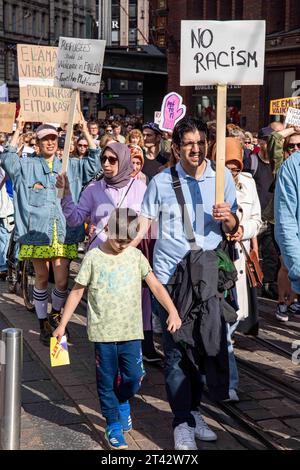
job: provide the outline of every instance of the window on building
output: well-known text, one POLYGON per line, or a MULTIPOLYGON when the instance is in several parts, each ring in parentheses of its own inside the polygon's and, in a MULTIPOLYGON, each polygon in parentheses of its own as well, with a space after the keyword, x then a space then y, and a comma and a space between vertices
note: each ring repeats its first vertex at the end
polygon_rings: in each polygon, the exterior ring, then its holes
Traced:
POLYGON ((84 38, 86 37, 85 32, 85 24, 86 23, 82 22, 80 24, 80 36, 78 37, 84 38))
POLYGON ((263 13, 265 18, 267 18, 266 26, 267 28, 267 34, 270 34, 276 32, 284 31, 285 27, 285 8, 286 4, 285 0, 269 0, 268 2, 264 2, 263 7, 263 13))
POLYGON ((4 2, 3 10, 4 16, 4 30, 7 31, 11 30, 11 24, 10 9, 10 5, 6 2, 4 2))
POLYGON ((217 0, 206 0, 206 18, 204 19, 212 20, 216 20, 217 18, 217 0))
POLYGON ((12 5, 12 16, 11 31, 13 32, 17 32, 17 10, 18 10, 16 5, 12 5))
POLYGON ((300 4, 299 0, 290 0, 289 24, 289 30, 293 30, 294 29, 299 28, 300 8, 300 4))
POLYGON ((42 22, 43 28, 44 38, 48 38, 47 37, 49 33, 49 22, 48 15, 46 13, 42 13, 42 22))
POLYGON ((233 19, 236 20, 242 20, 243 18, 243 1, 239 1, 241 0, 237 1, 234 4, 233 19))
POLYGON ((129 45, 136 45, 137 43, 137 0, 129 0, 129 45))
POLYGON ((120 90, 128 90, 128 80, 120 80, 120 82, 119 86, 120 90))
POLYGON ((60 19, 59 16, 55 16, 54 21, 54 32, 55 38, 58 38, 60 34, 59 23, 60 19))
POLYGON ((120 44, 120 1, 118 0, 112 0, 111 14, 112 16, 112 45, 117 46, 120 44))
POLYGON ((158 9, 167 9, 167 0, 158 0, 158 9))
POLYGON ((63 36, 69 36, 68 23, 68 19, 64 17, 62 21, 63 22, 62 33, 63 36))
POLYGON ((34 10, 32 13, 32 28, 31 33, 32 31, 32 36, 36 36, 37 34, 36 16, 36 12, 34 10))
POLYGON ((230 0, 225 1, 227 2, 221 1, 220 4, 220 15, 219 20, 227 21, 232 19, 232 1, 230 0))

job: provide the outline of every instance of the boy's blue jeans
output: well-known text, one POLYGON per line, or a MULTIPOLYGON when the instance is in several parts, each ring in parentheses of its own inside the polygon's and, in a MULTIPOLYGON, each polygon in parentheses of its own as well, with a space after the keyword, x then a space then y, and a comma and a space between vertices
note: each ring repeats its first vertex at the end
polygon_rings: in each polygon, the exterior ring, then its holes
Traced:
POLYGON ((102 343, 95 342, 96 376, 97 390, 102 414, 106 419, 108 425, 119 421, 119 404, 123 403, 135 395, 139 389, 141 384, 141 380, 145 373, 143 367, 141 345, 141 340, 134 340, 130 341, 102 343))

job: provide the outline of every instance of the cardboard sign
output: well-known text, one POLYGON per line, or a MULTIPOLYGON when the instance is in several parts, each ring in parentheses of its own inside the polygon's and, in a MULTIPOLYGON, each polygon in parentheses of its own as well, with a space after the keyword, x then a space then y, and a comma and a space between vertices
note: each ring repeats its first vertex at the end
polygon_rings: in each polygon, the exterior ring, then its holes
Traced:
POLYGON ((255 21, 181 21, 181 47, 180 86, 193 85, 228 84, 239 85, 262 85, 264 73, 265 41, 265 21, 261 20, 255 21))
POLYGON ((161 117, 159 125, 160 129, 167 132, 173 132, 174 126, 175 128, 176 123, 184 117, 186 113, 186 106, 182 104, 182 97, 175 92, 170 92, 165 96, 162 104, 161 113, 161 117))
POLYGON ((55 76, 55 85, 99 94, 106 41, 102 40, 61 37, 59 37, 59 46, 55 76))
POLYGON ((300 109, 292 108, 290 107, 288 110, 285 121, 285 126, 287 126, 289 124, 293 126, 300 126, 300 109))
POLYGON ((116 115, 125 116, 125 109, 123 108, 114 108, 112 109, 113 115, 116 115))
MULTIPOLYGON (((71 89, 63 89, 53 86, 58 49, 57 47, 41 46, 22 44, 17 44, 19 80, 20 90, 20 103, 24 120, 30 122, 58 122, 67 123, 72 93, 71 89)), ((80 119, 79 110, 77 110, 75 120, 76 124, 80 119)))
POLYGON ((97 116, 98 120, 105 120, 106 118, 106 113, 107 115, 106 111, 98 111, 98 115, 97 116))
POLYGON ((286 115, 290 107, 298 109, 300 109, 300 97, 286 97, 288 98, 283 98, 275 100, 270 101, 270 115, 286 115))
POLYGON ((16 105, 16 103, 0 102, 0 132, 11 133, 13 132, 13 125, 15 121, 16 105))
POLYGON ((63 336, 60 342, 58 342, 57 338, 53 337, 51 337, 50 342, 50 355, 51 367, 66 365, 70 364, 70 362, 67 343, 66 336, 63 336))

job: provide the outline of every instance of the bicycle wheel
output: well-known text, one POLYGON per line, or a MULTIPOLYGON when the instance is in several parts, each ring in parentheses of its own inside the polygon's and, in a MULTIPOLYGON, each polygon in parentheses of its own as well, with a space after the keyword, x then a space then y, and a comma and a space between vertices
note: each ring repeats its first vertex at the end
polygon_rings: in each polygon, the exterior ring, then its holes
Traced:
POLYGON ((34 311, 33 294, 33 290, 35 282, 35 275, 33 265, 31 261, 26 259, 23 263, 22 276, 22 294, 26 309, 29 311, 34 311))
POLYGON ((18 283, 21 279, 20 274, 19 263, 15 258, 15 243, 13 239, 14 231, 11 234, 7 255, 7 259, 8 273, 7 277, 8 285, 8 291, 11 293, 16 294, 17 292, 18 283))

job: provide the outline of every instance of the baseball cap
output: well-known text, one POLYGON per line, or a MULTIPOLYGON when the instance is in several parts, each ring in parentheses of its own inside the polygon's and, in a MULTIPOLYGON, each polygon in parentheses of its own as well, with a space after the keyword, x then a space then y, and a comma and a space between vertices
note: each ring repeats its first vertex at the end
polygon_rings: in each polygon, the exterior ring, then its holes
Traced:
POLYGON ((152 130, 156 133, 158 134, 162 134, 162 132, 157 124, 153 122, 149 122, 145 124, 144 124, 142 128, 142 129, 146 129, 148 128, 152 130))
POLYGON ((45 124, 41 124, 36 130, 36 134, 38 139, 41 139, 45 137, 45 136, 52 135, 58 136, 58 133, 55 127, 51 125, 45 124))
POLYGON ((263 139, 269 137, 273 131, 273 129, 272 128, 268 126, 269 127, 264 127, 259 130, 258 135, 258 139, 263 139))

